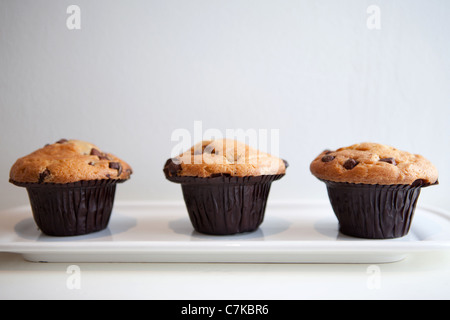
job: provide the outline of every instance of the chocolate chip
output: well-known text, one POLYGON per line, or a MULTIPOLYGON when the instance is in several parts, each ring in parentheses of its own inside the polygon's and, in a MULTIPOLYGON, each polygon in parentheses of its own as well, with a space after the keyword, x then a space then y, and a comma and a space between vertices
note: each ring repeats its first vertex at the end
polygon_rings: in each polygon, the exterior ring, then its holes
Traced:
POLYGON ((201 150, 199 149, 194 149, 193 155, 198 155, 202 154, 206 152, 206 153, 211 154, 216 153, 215 148, 206 144, 202 146, 201 150))
POLYGON ((41 173, 39 175, 39 179, 38 183, 43 183, 46 178, 51 174, 49 170, 47 169, 46 169, 41 173))
POLYGON ((68 142, 68 140, 66 139, 61 139, 55 143, 60 144, 62 144, 68 142))
POLYGON ((346 161, 343 166, 344 166, 345 169, 350 170, 351 170, 358 165, 359 161, 358 163, 355 159, 350 159, 346 161))
POLYGON ((93 162, 89 162, 88 165, 94 166, 96 164, 93 162))
POLYGON ((214 147, 211 147, 207 146, 207 147, 203 149, 203 153, 207 152, 205 153, 209 154, 215 154, 216 152, 214 147))
POLYGON ((289 166, 289 165, 288 161, 287 161, 283 159, 282 162, 283 160, 286 170, 289 166))
POLYGON ((325 153, 327 155, 333 152, 333 151, 327 149, 322 152, 325 153))
POLYGON ((181 171, 182 167, 180 163, 176 163, 172 160, 174 159, 168 159, 165 165, 163 170, 166 176, 170 177, 173 176, 177 176, 178 172, 181 171))
POLYGON ((397 164, 395 160, 395 158, 391 158, 393 157, 389 158, 384 158, 379 160, 379 161, 388 163, 396 166, 397 164))
POLYGON ((93 147, 90 153, 90 155, 98 156, 97 157, 101 160, 110 160, 108 156, 104 153, 103 153, 98 150, 94 148, 93 147))
POLYGON ((322 157, 322 162, 326 162, 325 163, 333 161, 335 158, 334 156, 328 155, 324 155, 326 156, 322 157))
POLYGON ((201 149, 200 150, 199 146, 195 146, 192 150, 192 154, 195 155, 199 155, 203 154, 204 151, 207 145, 202 145, 201 149))
POLYGON ((99 156, 99 157, 103 155, 100 151, 94 148, 92 148, 90 154, 91 155, 99 156))
POLYGON ((113 169, 118 170, 118 175, 116 176, 120 176, 122 172, 122 165, 118 162, 110 162, 109 164, 109 168, 113 169))

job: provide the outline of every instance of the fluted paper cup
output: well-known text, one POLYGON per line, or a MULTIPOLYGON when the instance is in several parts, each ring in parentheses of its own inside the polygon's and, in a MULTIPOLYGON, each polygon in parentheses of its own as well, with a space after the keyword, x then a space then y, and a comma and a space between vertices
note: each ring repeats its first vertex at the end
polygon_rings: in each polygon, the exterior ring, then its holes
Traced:
POLYGON ((21 183, 10 181, 15 185, 27 188, 33 215, 33 217, 38 227, 44 234, 52 236, 72 236, 88 234, 105 229, 108 225, 113 207, 117 182, 124 182, 119 180, 95 180, 91 181, 83 181, 72 183, 62 184, 40 183, 21 183))
POLYGON ((409 233, 416 207, 422 188, 426 186, 419 182, 412 185, 375 185, 344 183, 340 183, 322 180, 326 184, 330 201, 335 214, 339 222, 340 230, 343 234, 360 238, 375 239, 390 239, 403 237, 409 233))
POLYGON ((166 175, 167 179, 173 182, 181 184, 183 195, 188 213, 193 227, 197 232, 214 235, 228 235, 255 231, 263 223, 266 206, 272 182, 281 179, 284 175, 274 175, 239 177, 224 176, 222 175, 208 178, 190 177, 171 177, 166 175))

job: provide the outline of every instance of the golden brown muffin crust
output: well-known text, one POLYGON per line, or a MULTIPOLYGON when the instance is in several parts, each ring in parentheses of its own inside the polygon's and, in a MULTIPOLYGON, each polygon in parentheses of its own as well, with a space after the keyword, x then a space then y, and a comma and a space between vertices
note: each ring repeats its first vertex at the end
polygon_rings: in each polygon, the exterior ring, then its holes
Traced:
POLYGON ((435 184, 438 180, 438 172, 434 165, 422 156, 399 150, 390 146, 374 143, 362 143, 332 151, 326 150, 319 155, 311 164, 310 169, 313 175, 320 179, 336 182, 344 182, 360 184, 403 185, 412 185, 416 180, 421 180, 426 184, 435 184))
POLYGON ((109 153, 104 153, 96 146, 90 143, 78 140, 67 140, 63 139, 55 143, 44 147, 28 155, 17 160, 11 169, 10 174, 11 181, 22 183, 53 183, 60 184, 78 182, 78 181, 112 179, 117 180, 124 180, 129 179, 133 169, 124 161, 109 153))
POLYGON ((221 139, 223 140, 206 141, 197 144, 184 153, 173 159, 169 159, 165 167, 165 172, 170 176, 177 176, 208 177, 219 175, 225 175, 242 177, 249 176, 274 175, 285 174, 286 168, 286 163, 281 159, 267 153, 261 152, 241 142, 228 139, 221 139))

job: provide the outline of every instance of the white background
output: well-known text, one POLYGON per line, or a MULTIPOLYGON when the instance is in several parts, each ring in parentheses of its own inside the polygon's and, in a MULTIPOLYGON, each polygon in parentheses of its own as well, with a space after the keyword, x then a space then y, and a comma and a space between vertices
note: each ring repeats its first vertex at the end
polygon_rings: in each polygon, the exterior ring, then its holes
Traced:
POLYGON ((324 0, 220 0, 84 1, 16 1, 0 0, 0 177, 0 209, 28 203, 26 191, 8 184, 9 170, 16 159, 60 138, 85 139, 121 157, 133 166, 135 173, 130 181, 120 186, 117 196, 119 200, 181 200, 180 186, 166 182, 161 169, 176 143, 170 140, 174 129, 183 128, 193 132, 195 120, 202 121, 203 129, 276 129, 280 129, 280 155, 290 162, 287 177, 273 185, 271 199, 327 198, 325 187, 309 173, 309 164, 320 151, 366 141, 380 142, 423 155, 433 161, 440 171, 440 186, 423 190, 421 202, 450 210, 450 145, 450 2, 445 0, 398 1, 324 0), (68 30, 66 7, 76 3, 81 9, 81 30, 68 30), (381 30, 369 30, 365 24, 369 16, 366 9, 374 3, 381 9, 381 30))

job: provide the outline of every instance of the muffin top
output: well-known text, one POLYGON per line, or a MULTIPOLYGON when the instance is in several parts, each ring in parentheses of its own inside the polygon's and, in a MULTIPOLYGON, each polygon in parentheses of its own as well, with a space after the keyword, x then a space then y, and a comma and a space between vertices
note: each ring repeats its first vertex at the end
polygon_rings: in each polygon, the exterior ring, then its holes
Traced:
POLYGON ((172 177, 176 176, 181 177, 198 177, 205 178, 225 175, 239 177, 286 174, 287 162, 279 158, 257 150, 239 141, 228 139, 220 139, 222 140, 204 141, 197 144, 184 153, 174 158, 167 161, 164 167, 164 171, 167 177, 172 177))
POLYGON ((360 143, 334 151, 326 150, 319 155, 311 164, 310 169, 313 175, 320 179, 335 182, 345 182, 359 184, 400 185, 411 185, 419 182, 423 185, 431 185, 438 182, 438 172, 432 163, 420 155, 412 154, 408 152, 398 150, 390 146, 374 143, 360 143))
POLYGON ((111 154, 102 152, 97 146, 87 142, 76 140, 69 140, 63 139, 53 144, 48 145, 28 155, 17 160, 10 170, 10 181, 18 183, 49 183, 62 184, 90 180, 102 180, 106 179, 121 180, 129 179, 132 172, 131 167, 125 162, 111 154))

